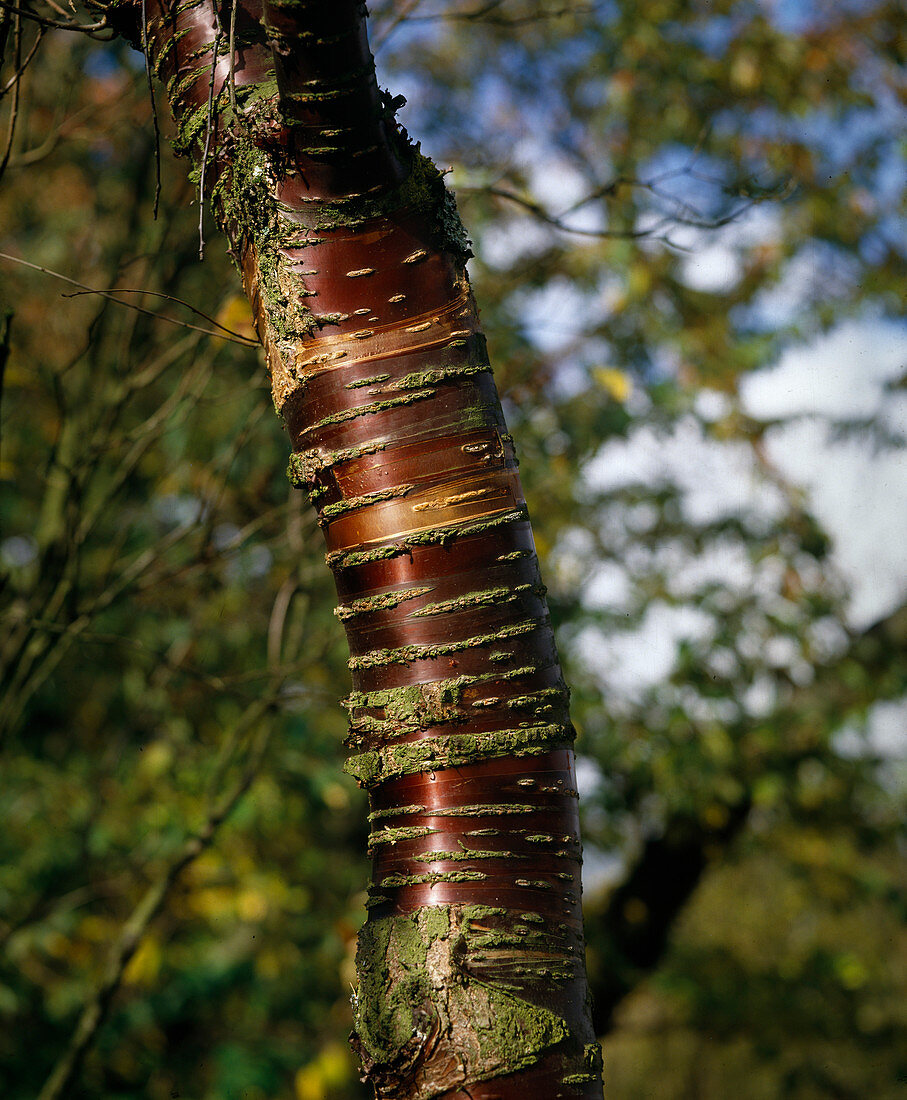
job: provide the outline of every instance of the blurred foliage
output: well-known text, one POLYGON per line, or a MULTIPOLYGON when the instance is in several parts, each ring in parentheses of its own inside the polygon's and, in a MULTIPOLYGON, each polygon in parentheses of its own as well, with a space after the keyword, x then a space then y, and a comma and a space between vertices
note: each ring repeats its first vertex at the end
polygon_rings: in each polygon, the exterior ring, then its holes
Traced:
MULTIPOLYGON (((901 317, 904 303, 903 16, 897 4, 816 2, 464 3, 375 0, 372 32, 383 80, 411 100, 400 119, 451 174, 474 245, 473 277, 524 476, 574 698, 585 800, 589 961, 606 1040, 609 1097, 907 1097, 907 942, 904 935, 903 765, 864 736, 880 703, 907 692, 904 609, 865 631, 851 626, 830 539, 766 457, 767 432, 737 398, 741 380, 849 316, 901 317), (627 645, 648 676, 617 675, 627 645), (696 259, 712 255, 726 276, 703 275, 696 259)), ((36 1096, 102 981, 129 919, 195 835, 213 836, 170 887, 123 969, 73 1097, 346 1100, 362 1095, 345 1041, 354 939, 366 884, 364 799, 340 770, 346 659, 320 540, 307 505, 284 479, 287 448, 256 351, 164 322, 163 317, 211 328, 186 302, 240 334, 249 330, 236 276, 211 225, 204 264, 197 262, 196 196, 165 149, 160 217, 153 219, 154 144, 141 60, 124 48, 48 34, 24 78, 15 143, 0 194, 0 249, 99 289, 127 288, 152 318, 0 259, 1 307, 13 310, 2 406, 0 513, 3 779, 0 796, 0 1083, 10 1100, 36 1096), (217 799, 234 791, 236 808, 218 825, 217 799)))
MULTIPOLYGON (((119 996, 83 1072, 79 1096, 288 1097, 298 1072, 298 1096, 339 1096, 355 1075, 352 1057, 329 1057, 351 1022, 347 997, 366 874, 364 801, 340 769, 346 656, 318 531, 303 499, 286 481, 287 445, 272 408, 257 351, 174 326, 93 295, 79 295, 40 272, 5 266, 3 295, 15 311, 3 406, 4 690, 4 750, 0 850, 0 1075, 4 1097, 34 1097, 103 970, 123 923, 190 836, 204 827, 213 801, 237 784, 256 735, 271 734, 264 760, 249 790, 208 848, 184 871, 126 967, 119 996)), ((97 288, 139 288, 122 298, 183 322, 213 327, 158 292, 192 303, 229 327, 248 330, 248 312, 220 241, 200 265, 191 193, 181 166, 166 160, 160 217, 153 221, 153 140, 142 74, 128 50, 51 40, 28 85, 22 138, 29 143, 62 126, 65 135, 52 155, 7 176, 1 198, 5 249, 97 288)))

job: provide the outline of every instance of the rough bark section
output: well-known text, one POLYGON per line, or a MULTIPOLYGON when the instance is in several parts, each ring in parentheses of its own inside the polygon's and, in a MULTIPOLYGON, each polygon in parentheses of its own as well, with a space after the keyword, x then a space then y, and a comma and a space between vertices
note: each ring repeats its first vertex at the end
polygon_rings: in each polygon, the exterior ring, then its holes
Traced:
POLYGON ((379 1098, 600 1097, 600 1068, 589 1019, 580 910, 580 857, 571 724, 512 443, 507 434, 465 272, 468 245, 440 175, 393 122, 394 103, 376 86, 359 3, 292 0, 240 5, 233 94, 225 31, 209 2, 148 0, 148 41, 177 121, 180 147, 198 157, 205 143, 213 81, 213 109, 205 180, 243 276, 271 372, 273 397, 293 440, 292 480, 308 490, 319 514, 350 646, 350 770, 370 792, 373 869, 368 919, 360 937, 354 1041, 379 1098))

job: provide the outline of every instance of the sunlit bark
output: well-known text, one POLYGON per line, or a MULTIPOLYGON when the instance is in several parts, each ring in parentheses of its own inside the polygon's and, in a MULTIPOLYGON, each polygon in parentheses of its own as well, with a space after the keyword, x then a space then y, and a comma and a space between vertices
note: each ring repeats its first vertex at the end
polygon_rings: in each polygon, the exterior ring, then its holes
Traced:
POLYGON ((580 854, 571 723, 511 439, 505 426, 465 272, 468 245, 441 176, 396 126, 393 103, 376 85, 361 6, 350 0, 249 4, 215 10, 207 0, 170 5, 148 0, 144 35, 139 4, 120 8, 125 34, 148 47, 177 122, 179 146, 194 157, 242 275, 267 357, 275 405, 293 441, 291 477, 308 490, 318 511, 350 646, 350 772, 370 791, 373 879, 359 948, 354 1043, 379 1097, 600 1097, 600 1072, 589 1019, 580 905, 580 854))

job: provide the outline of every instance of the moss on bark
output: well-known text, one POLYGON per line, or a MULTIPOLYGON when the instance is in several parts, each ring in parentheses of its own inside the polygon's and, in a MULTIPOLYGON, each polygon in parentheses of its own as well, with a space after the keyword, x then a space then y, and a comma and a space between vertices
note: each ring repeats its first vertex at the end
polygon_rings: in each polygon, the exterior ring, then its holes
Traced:
MULTIPOLYGON (((522 954, 530 970, 535 962, 534 943, 527 948, 510 937, 497 942, 486 934, 476 942, 473 926, 507 914, 503 909, 475 905, 426 907, 415 913, 367 921, 360 934, 357 962, 360 984, 354 996, 354 1042, 381 1098, 404 1094, 412 1100, 431 1100, 450 1090, 530 1067, 555 1046, 582 1049, 581 1044, 573 1041, 566 1020, 498 983, 471 973, 471 959, 480 964, 491 949, 522 954)), ((577 1077, 583 1070, 581 1055, 569 1068, 577 1077)), ((547 974, 548 980, 559 981, 562 975, 547 974)))

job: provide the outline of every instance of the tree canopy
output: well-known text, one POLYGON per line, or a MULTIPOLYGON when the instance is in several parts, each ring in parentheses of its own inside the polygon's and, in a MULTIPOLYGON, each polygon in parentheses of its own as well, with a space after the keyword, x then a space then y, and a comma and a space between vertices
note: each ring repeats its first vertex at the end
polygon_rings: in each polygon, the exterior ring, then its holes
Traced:
MULTIPOLYGON (((484 3, 381 2, 372 5, 372 38, 383 83, 409 100, 399 117, 450 173, 476 255, 470 268, 518 453, 574 697, 585 802, 587 941, 610 1097, 899 1097, 905 1088, 904 767, 885 729, 902 721, 907 623, 903 589, 861 617, 835 532, 783 459, 805 421, 833 461, 853 443, 885 458, 904 446, 903 363, 877 379, 878 406, 859 401, 860 364, 852 365, 853 410, 757 400, 782 358, 852 326, 900 323, 904 316, 903 14, 896 3, 484 3)), ((205 263, 198 263, 198 191, 162 141, 158 218, 152 108, 140 54, 34 22, 105 21, 98 3, 76 16, 41 5, 2 9, 4 114, 11 136, 0 193, 3 370, 0 505, 1 616, 0 1078, 9 1097, 34 1097, 75 1041, 86 1007, 105 1005, 75 1096, 349 1099, 362 1095, 346 1041, 355 932, 363 917, 366 825, 363 797, 341 772, 345 651, 310 505, 284 478, 287 448, 223 244, 206 221, 205 263)))

